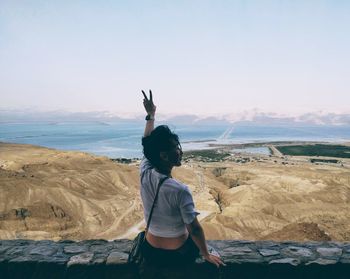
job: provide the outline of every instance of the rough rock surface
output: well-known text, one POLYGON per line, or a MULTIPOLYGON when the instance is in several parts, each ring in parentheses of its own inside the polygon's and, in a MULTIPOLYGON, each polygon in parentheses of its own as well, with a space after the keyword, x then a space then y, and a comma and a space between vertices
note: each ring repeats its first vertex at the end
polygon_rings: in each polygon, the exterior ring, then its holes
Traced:
MULTIPOLYGON (((152 270, 157 273, 156 278, 164 275, 168 278, 184 278, 184 274, 197 278, 255 278, 349 278, 350 270, 350 243, 330 242, 281 242, 261 241, 257 242, 247 241, 218 241, 209 241, 210 245, 219 252, 227 266, 222 268, 218 269, 199 258, 194 265, 186 269, 180 267, 173 269, 167 268, 152 270)), ((137 278, 138 270, 127 263, 128 252, 132 244, 131 240, 118 240, 109 242, 105 240, 91 240, 76 242, 67 240, 58 242, 48 241, 14 240, 2 240, 0 244, 0 279, 11 278, 137 278)))

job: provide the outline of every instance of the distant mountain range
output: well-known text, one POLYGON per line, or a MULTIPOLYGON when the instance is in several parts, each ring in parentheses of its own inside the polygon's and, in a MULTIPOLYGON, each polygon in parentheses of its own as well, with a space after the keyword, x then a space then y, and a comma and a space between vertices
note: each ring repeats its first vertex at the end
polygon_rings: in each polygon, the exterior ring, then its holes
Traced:
MULTIPOLYGON (((255 110, 239 113, 235 113, 216 116, 209 116, 205 117, 191 114, 179 115, 164 115, 158 114, 157 118, 159 122, 174 123, 178 125, 229 125, 234 123, 236 125, 292 125, 296 126, 319 125, 325 125, 350 126, 350 114, 344 114, 317 112, 312 112, 294 116, 285 116, 274 113, 260 112, 255 110)), ((107 111, 79 112, 55 111, 14 110, 10 110, 0 109, 0 123, 46 122, 52 122, 53 124, 58 122, 97 122, 102 124, 106 122, 111 122, 140 123, 144 121, 144 114, 121 116, 116 113, 112 113, 107 111)))

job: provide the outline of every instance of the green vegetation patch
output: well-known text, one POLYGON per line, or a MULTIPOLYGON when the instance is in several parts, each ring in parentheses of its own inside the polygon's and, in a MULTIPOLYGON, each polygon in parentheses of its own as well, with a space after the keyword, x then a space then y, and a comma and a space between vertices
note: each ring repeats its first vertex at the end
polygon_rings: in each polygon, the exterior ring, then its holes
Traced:
POLYGON ((339 160, 333 159, 310 159, 310 162, 313 163, 319 163, 317 162, 324 163, 339 163, 339 160))
POLYGON ((275 146, 281 153, 285 155, 300 156, 318 156, 331 157, 346 158, 350 158, 350 148, 349 146, 337 145, 317 144, 313 144, 315 145, 302 145, 280 146, 275 146))
POLYGON ((204 160, 209 161, 219 161, 223 160, 227 157, 231 155, 230 153, 226 152, 221 152, 217 150, 215 150, 211 149, 213 150, 200 150, 190 151, 184 152, 184 159, 195 158, 204 160))

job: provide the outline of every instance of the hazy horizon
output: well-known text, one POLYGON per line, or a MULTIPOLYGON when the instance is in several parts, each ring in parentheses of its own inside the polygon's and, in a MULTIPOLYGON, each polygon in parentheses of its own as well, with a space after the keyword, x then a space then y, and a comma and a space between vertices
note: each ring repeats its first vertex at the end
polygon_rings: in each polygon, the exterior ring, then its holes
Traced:
POLYGON ((350 61, 350 39, 347 28, 350 24, 350 2, 340 1, 180 1, 173 2, 157 1, 31 1, 5 0, 0 2, 0 109, 83 112, 106 111, 124 116, 143 114, 141 90, 153 89, 159 115, 178 114, 192 114, 204 116, 231 114, 242 114, 253 111, 287 116, 311 113, 350 113, 350 102, 348 68, 350 61))
MULTIPOLYGON (((269 112, 265 112, 256 110, 248 110, 240 112, 225 114, 205 115, 187 114, 157 113, 157 124, 186 125, 228 125, 239 124, 271 126, 275 125, 290 126, 288 125, 297 126, 320 126, 350 126, 350 113, 335 113, 318 111, 292 115, 280 114, 269 112)), ((119 114, 115 112, 104 111, 76 112, 62 110, 44 111, 30 110, 32 109, 22 110, 0 109, 0 124, 31 123, 37 122, 44 123, 88 122, 93 123, 128 123, 133 124, 140 123, 144 124, 144 112, 124 114, 119 114)))

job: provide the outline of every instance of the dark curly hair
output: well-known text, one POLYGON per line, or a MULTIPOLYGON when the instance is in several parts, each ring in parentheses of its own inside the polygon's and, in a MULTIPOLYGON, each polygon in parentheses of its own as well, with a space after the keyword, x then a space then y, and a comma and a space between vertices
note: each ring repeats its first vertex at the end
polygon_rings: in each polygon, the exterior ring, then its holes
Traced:
POLYGON ((169 151, 173 146, 172 139, 179 143, 179 139, 178 135, 172 132, 167 125, 160 125, 153 130, 149 136, 142 138, 143 152, 145 157, 157 168, 161 167, 160 152, 169 151))

